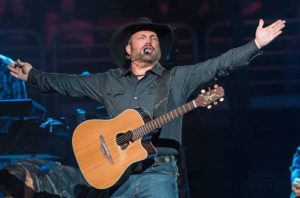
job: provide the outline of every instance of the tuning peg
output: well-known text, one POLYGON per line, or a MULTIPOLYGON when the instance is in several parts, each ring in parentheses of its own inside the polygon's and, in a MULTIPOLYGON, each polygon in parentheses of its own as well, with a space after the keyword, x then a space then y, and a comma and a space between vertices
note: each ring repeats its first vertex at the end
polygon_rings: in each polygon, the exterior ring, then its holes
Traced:
POLYGON ((211 109, 212 107, 212 105, 208 105, 207 108, 207 109, 211 109))
POLYGON ((224 101, 224 98, 220 98, 219 101, 222 102, 224 101))
POLYGON ((217 88, 219 86, 216 84, 215 83, 214 88, 217 88))
POLYGON ((202 88, 201 93, 205 93, 205 90, 203 89, 202 88))
POLYGON ((215 102, 212 103, 215 105, 217 105, 219 103, 215 101, 215 102))

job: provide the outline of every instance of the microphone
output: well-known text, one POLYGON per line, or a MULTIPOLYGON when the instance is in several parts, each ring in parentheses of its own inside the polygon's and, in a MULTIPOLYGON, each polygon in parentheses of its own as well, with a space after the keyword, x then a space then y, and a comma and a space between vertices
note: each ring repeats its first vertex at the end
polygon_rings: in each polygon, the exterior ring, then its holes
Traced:
POLYGON ((148 47, 147 47, 143 49, 144 54, 150 54, 151 53, 151 49, 148 47))
POLYGON ((21 64, 15 63, 14 66, 14 68, 22 68, 24 66, 19 65, 21 64))

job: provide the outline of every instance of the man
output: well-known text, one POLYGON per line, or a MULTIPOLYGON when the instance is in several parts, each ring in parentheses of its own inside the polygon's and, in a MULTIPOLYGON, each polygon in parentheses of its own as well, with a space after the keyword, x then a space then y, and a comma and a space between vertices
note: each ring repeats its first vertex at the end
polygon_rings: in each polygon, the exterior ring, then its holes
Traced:
POLYGON ((292 193, 290 197, 292 198, 296 197, 300 197, 300 147, 298 147, 295 154, 294 155, 292 165, 290 168, 291 174, 291 182, 292 188, 291 186, 292 193))
MULTIPOLYGON (((156 95, 166 95, 167 100, 165 112, 169 111, 185 103, 194 91, 203 84, 226 75, 231 71, 249 63, 256 55, 260 54, 260 50, 281 34, 286 22, 279 20, 264 28, 264 21, 260 20, 256 32, 255 39, 243 46, 231 50, 216 58, 194 65, 173 67, 170 71, 168 79, 164 67, 160 64, 167 58, 171 48, 174 36, 173 28, 168 25, 153 23, 147 18, 141 18, 136 22, 128 23, 122 26, 113 34, 110 44, 110 50, 112 59, 119 68, 102 73, 86 76, 45 73, 34 69, 30 64, 17 60, 18 65, 10 64, 10 71, 13 76, 36 86, 43 92, 58 92, 65 95, 75 97, 82 97, 87 96, 104 104, 110 117, 115 117, 126 109, 141 107, 152 116, 157 117, 157 111, 163 112, 160 106, 164 99, 156 101, 156 95), (168 81, 160 88, 162 78, 168 81), (167 90, 161 93, 163 89, 167 90)), ((129 177, 124 184, 115 188, 111 193, 111 197, 157 197, 169 198, 178 197, 178 192, 176 180, 178 173, 176 162, 176 156, 181 144, 181 136, 182 118, 179 118, 162 127, 160 131, 155 133, 152 141, 157 150, 157 155, 149 168, 142 163, 139 169, 129 177)))
POLYGON ((52 161, 40 159, 36 159, 26 159, 22 160, 15 164, 6 167, 0 170, 0 197, 23 197, 27 198, 38 197, 59 197, 72 198, 79 197, 77 198, 88 197, 97 197, 101 196, 101 192, 90 188, 82 176, 79 170, 73 167, 68 166, 64 166, 58 163, 52 161))
MULTIPOLYGON (((27 97, 27 93, 26 88, 24 82, 13 77, 9 74, 9 72, 8 67, 10 62, 13 63, 14 61, 9 58, 5 56, 0 54, 0 100, 11 99, 26 99, 27 97)), ((9 117, 1 117, 0 120, 0 133, 7 133, 10 129, 11 123, 12 125, 12 119, 9 117)), ((1 116, 6 116, 4 115, 0 115, 1 116)))

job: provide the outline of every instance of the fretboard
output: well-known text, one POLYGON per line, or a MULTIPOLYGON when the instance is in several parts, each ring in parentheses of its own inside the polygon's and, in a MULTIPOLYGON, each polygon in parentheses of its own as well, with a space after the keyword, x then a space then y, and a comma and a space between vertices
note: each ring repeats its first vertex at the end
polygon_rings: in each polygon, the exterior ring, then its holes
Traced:
POLYGON ((156 129, 160 128, 164 125, 177 118, 182 116, 186 113, 196 108, 197 106, 194 100, 191 101, 161 116, 156 118, 156 119, 150 121, 144 125, 132 131, 133 137, 133 141, 134 141, 148 134, 152 131, 156 129))

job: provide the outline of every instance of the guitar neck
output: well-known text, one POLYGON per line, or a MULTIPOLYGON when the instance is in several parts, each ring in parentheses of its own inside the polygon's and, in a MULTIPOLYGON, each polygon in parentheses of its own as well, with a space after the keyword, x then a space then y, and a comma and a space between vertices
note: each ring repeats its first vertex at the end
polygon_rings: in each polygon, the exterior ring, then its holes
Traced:
POLYGON ((150 133, 154 130, 160 128, 164 125, 177 118, 182 116, 186 113, 198 107, 196 104, 197 103, 193 100, 163 115, 158 117, 155 119, 150 121, 144 125, 133 131, 132 132, 133 137, 132 140, 134 141, 150 133))

